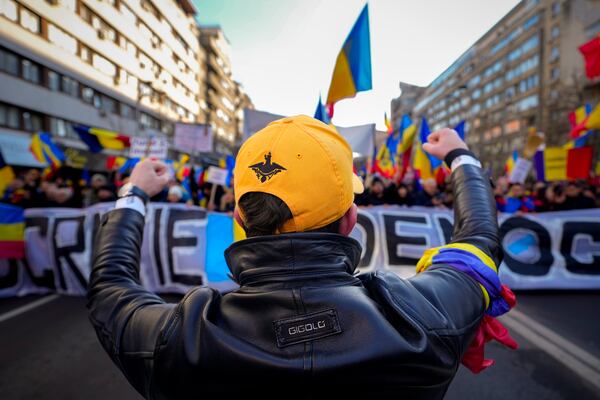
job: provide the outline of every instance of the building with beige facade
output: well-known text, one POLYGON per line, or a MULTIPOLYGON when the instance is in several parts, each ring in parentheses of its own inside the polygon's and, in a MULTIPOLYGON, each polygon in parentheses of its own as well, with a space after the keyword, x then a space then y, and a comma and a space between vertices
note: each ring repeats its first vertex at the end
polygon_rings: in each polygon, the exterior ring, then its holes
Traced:
POLYGON ((69 126, 79 124, 116 131, 126 135, 143 135, 150 131, 172 135, 175 122, 196 122, 200 111, 198 96, 200 89, 197 77, 200 47, 195 16, 196 10, 190 0, 1 0, 0 5, 0 130, 3 135, 27 135, 40 130, 48 131, 69 147, 86 148, 69 126))
POLYGON ((199 58, 200 72, 198 76, 200 83, 199 101, 201 110, 198 120, 211 126, 215 136, 215 145, 218 152, 228 153, 233 151, 240 141, 243 133, 243 108, 253 108, 252 102, 240 83, 233 79, 230 55, 230 45, 220 26, 201 26, 200 31, 200 43, 203 51, 199 52, 199 58))
MULTIPOLYGON (((426 117, 432 129, 455 125, 463 119, 467 121, 467 142, 495 174, 500 172, 508 155, 515 149, 522 149, 530 126, 546 134, 546 143, 551 146, 564 145, 569 130, 568 113, 587 102, 594 104, 600 102, 600 80, 586 79, 583 59, 577 48, 600 32, 600 8, 595 0, 523 0, 496 24, 427 87, 411 111, 414 118, 426 117)), ((597 135, 588 142, 600 150, 597 135)), ((403 92, 399 99, 393 100, 392 107, 408 94, 403 92)))

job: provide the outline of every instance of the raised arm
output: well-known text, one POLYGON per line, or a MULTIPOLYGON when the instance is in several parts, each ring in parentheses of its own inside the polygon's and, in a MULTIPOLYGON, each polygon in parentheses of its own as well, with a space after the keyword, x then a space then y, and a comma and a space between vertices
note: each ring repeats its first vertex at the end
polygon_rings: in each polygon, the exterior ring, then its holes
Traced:
MULTIPOLYGON (((140 248, 142 243, 144 223, 144 203, 139 198, 127 197, 117 201, 117 209, 109 212, 103 218, 95 239, 93 261, 87 294, 89 317, 105 350, 135 388, 143 395, 147 395, 149 378, 152 372, 152 358, 159 330, 174 313, 174 305, 167 304, 158 296, 142 287, 139 277, 140 257, 140 248)), ((156 193, 163 187, 167 180, 166 169, 162 163, 147 162, 135 167, 131 179, 133 183, 149 195, 156 193)))

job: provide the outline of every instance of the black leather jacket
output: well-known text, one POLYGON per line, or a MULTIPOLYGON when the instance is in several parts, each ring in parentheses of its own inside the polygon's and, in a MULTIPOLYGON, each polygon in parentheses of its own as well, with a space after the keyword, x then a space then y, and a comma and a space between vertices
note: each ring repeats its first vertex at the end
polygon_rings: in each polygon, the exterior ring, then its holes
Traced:
MULTIPOLYGON (((443 397, 483 315, 485 302, 478 284, 467 275, 444 265, 435 265, 411 279, 401 279, 392 273, 380 271, 356 276, 356 269, 361 253, 361 247, 354 239, 335 234, 301 233, 255 238, 234 243, 226 252, 227 263, 240 288, 225 295, 205 286, 193 289, 177 304, 169 304, 140 285, 138 273, 144 219, 137 211, 120 209, 107 213, 97 236, 88 296, 90 319, 104 348, 139 393, 151 399, 227 398, 237 395, 284 399, 325 397, 348 395, 352 398, 405 398, 434 399, 443 397)), ((465 164, 452 173, 456 197, 453 241, 476 245, 499 263, 501 257, 495 207, 488 180, 479 168, 465 164)))

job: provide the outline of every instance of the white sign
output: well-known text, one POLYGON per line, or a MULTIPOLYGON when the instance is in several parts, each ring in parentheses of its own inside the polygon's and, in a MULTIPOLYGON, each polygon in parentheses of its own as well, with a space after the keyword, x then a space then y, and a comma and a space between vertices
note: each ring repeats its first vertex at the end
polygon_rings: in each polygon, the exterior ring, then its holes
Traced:
POLYGON ((166 138, 160 137, 147 138, 143 137, 131 137, 130 142, 131 143, 129 157, 134 158, 149 157, 161 159, 166 159, 167 157, 168 143, 166 138))
POLYGON ((532 166, 532 161, 519 157, 516 162, 513 168, 509 179, 511 183, 524 183, 525 180, 532 166))
POLYGON ((211 127, 206 125, 177 123, 175 126, 175 136, 174 145, 178 150, 188 152, 194 151, 203 152, 211 152, 213 149, 213 135, 211 127))
POLYGON ((207 173, 206 181, 214 184, 221 185, 226 185, 228 174, 228 170, 226 169, 216 167, 212 166, 209 166, 207 173))

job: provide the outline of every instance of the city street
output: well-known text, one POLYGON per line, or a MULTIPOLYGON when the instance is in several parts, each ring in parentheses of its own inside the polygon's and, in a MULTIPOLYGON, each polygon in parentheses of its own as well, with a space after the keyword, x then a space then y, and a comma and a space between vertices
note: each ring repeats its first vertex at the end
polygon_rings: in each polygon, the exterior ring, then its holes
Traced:
MULTIPOLYGON (((520 345, 520 350, 512 351, 493 344, 488 345, 488 356, 496 360, 496 364, 479 375, 474 375, 462 367, 447 394, 446 399, 591 399, 600 398, 596 374, 600 374, 600 292, 546 292, 519 292, 517 312, 503 319, 520 345)), ((3 400, 24 399, 135 399, 139 398, 102 350, 88 321, 83 298, 49 295, 0 300, 0 393, 3 400)))

